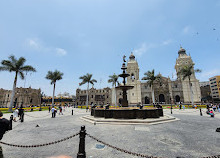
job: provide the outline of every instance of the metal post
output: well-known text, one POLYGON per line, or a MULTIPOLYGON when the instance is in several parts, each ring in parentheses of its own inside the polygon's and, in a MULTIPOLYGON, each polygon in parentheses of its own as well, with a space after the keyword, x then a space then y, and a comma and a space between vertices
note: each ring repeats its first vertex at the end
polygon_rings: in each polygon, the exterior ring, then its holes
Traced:
POLYGON ((202 116, 202 111, 200 106, 200 116, 202 116))
POLYGON ((24 122, 24 113, 22 113, 21 116, 21 122, 24 122))
POLYGON ((12 130, 12 125, 13 119, 13 115, 11 115, 10 118, 10 123, 9 130, 12 130))
POLYGON ((72 116, 73 114, 73 108, 72 110, 72 116))
POLYGON ((172 103, 171 105, 171 115, 172 113, 172 103))
POLYGON ((85 139, 86 133, 85 126, 81 126, 80 135, 79 136, 80 140, 79 145, 79 150, 77 156, 77 158, 86 158, 85 145, 85 139))

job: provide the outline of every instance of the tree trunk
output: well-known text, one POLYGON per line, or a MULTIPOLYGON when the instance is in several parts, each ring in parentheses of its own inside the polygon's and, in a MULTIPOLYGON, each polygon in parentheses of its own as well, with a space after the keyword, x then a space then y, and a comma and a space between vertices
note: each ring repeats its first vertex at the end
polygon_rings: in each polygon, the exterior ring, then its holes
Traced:
POLYGON ((87 89, 87 93, 86 104, 87 108, 88 106, 88 99, 89 95, 88 97, 89 89, 89 83, 88 81, 87 89))
POLYGON ((190 76, 189 79, 189 83, 191 96, 191 100, 192 106, 194 106, 194 102, 193 93, 192 87, 190 79, 190 76))
POLYGON ((52 104, 52 108, 54 105, 54 99, 55 93, 55 89, 56 81, 54 84, 53 93, 52 104))
POLYGON ((152 100, 155 105, 155 100, 154 91, 153 84, 151 87, 152 99, 152 100))
POLYGON ((11 98, 9 107, 8 111, 11 112, 12 112, 13 103, 15 94, 16 87, 17 79, 18 72, 16 72, 16 73, 13 86, 11 98))

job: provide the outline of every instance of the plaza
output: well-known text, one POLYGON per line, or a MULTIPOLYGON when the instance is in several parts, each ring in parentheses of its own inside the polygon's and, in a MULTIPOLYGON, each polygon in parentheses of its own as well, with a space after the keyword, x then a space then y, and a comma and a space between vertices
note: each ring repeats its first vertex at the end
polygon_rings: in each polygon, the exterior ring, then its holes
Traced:
MULTIPOLYGON (((166 122, 158 124, 127 125, 119 124, 95 124, 83 120, 82 117, 91 115, 84 109, 80 109, 74 108, 74 116, 71 113, 72 108, 67 108, 64 113, 64 115, 59 115, 54 119, 51 118, 51 114, 47 111, 31 112, 25 113, 25 120, 23 123, 17 122, 13 123, 13 129, 5 134, 1 142, 4 142, 19 145, 35 145, 53 142, 75 134, 79 132, 81 126, 85 125, 87 133, 111 145, 128 151, 156 157, 167 157, 171 158, 178 157, 205 157, 219 155, 219 149, 220 137, 219 133, 215 131, 218 126, 219 128, 220 113, 216 112, 214 119, 205 113, 205 109, 202 109, 203 115, 201 117, 199 109, 184 109, 186 110, 173 109, 172 117, 179 119, 171 122, 166 122)), ((21 158, 25 157, 42 158, 61 155, 67 155, 73 157, 73 158, 77 156, 79 144, 79 135, 73 138, 53 145, 35 148, 23 148, 1 145, 3 149, 4 158, 21 158)), ((86 136, 85 146, 86 152, 86 156, 89 158, 130 158, 137 157, 108 147, 86 136)), ((170 109, 164 109, 164 115, 170 115, 170 109)), ((5 118, 9 119, 10 114, 4 114, 5 118)))

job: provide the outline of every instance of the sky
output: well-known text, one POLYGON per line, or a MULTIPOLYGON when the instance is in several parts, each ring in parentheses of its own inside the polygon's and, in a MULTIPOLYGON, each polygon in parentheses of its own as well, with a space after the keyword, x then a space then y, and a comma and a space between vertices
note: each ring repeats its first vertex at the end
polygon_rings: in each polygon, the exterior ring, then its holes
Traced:
MULTIPOLYGON (((199 68, 203 71, 195 76, 201 81, 208 81, 209 78, 216 75, 220 75, 220 22, 219 18, 220 12, 220 0, 214 0, 210 1, 204 0, 107 0, 4 0, 0 0, 0 61, 7 59, 11 55, 18 57, 26 57, 26 65, 31 65, 38 71, 34 73, 28 73, 25 80, 18 79, 17 87, 25 87, 40 88, 47 95, 52 95, 53 87, 45 77, 48 71, 58 70, 64 73, 63 79, 57 82, 56 87, 56 94, 67 92, 74 94, 81 81, 79 77, 89 73, 93 74, 93 78, 98 81, 93 88, 103 88, 111 85, 108 81, 110 75, 121 73, 122 58, 125 54, 128 60, 129 55, 133 52, 138 62, 140 69, 140 79, 149 70, 155 69, 156 73, 160 73, 166 77, 170 76, 171 79, 175 79, 176 73, 174 67, 180 46, 186 49, 186 53, 190 54, 195 64, 195 68, 199 68)), ((12 89, 15 73, 5 72, 0 72, 0 88, 8 89, 12 89)), ((85 89, 86 85, 79 87, 85 89)))

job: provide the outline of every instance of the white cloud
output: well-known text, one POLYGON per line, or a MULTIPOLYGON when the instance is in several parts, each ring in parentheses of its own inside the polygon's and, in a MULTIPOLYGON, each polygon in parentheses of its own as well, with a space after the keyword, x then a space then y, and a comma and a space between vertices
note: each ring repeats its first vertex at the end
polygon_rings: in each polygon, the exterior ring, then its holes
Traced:
POLYGON ((187 34, 191 32, 192 32, 192 27, 190 26, 185 26, 182 30, 182 34, 187 34))
POLYGON ((138 48, 133 50, 134 55, 139 56, 141 56, 145 53, 150 49, 156 46, 154 45, 156 44, 148 44, 144 43, 138 48))
POLYGON ((207 80, 212 77, 220 74, 220 69, 212 69, 214 70, 206 71, 203 72, 199 75, 198 76, 202 79, 203 79, 207 80))
POLYGON ((150 43, 152 44, 142 43, 140 46, 140 47, 133 50, 134 55, 139 56, 141 56, 148 51, 150 50, 148 49, 150 49, 162 46, 166 46, 174 42, 172 41, 174 40, 169 39, 167 40, 166 40, 161 43, 150 43))
POLYGON ((28 39, 27 38, 26 43, 29 47, 36 49, 39 49, 41 47, 39 42, 38 39, 28 39))
POLYGON ((162 45, 168 45, 172 43, 174 41, 170 39, 169 39, 164 41, 163 40, 162 45))
POLYGON ((55 51, 56 49, 56 54, 60 56, 65 56, 67 53, 67 51, 61 48, 56 48, 55 51))

